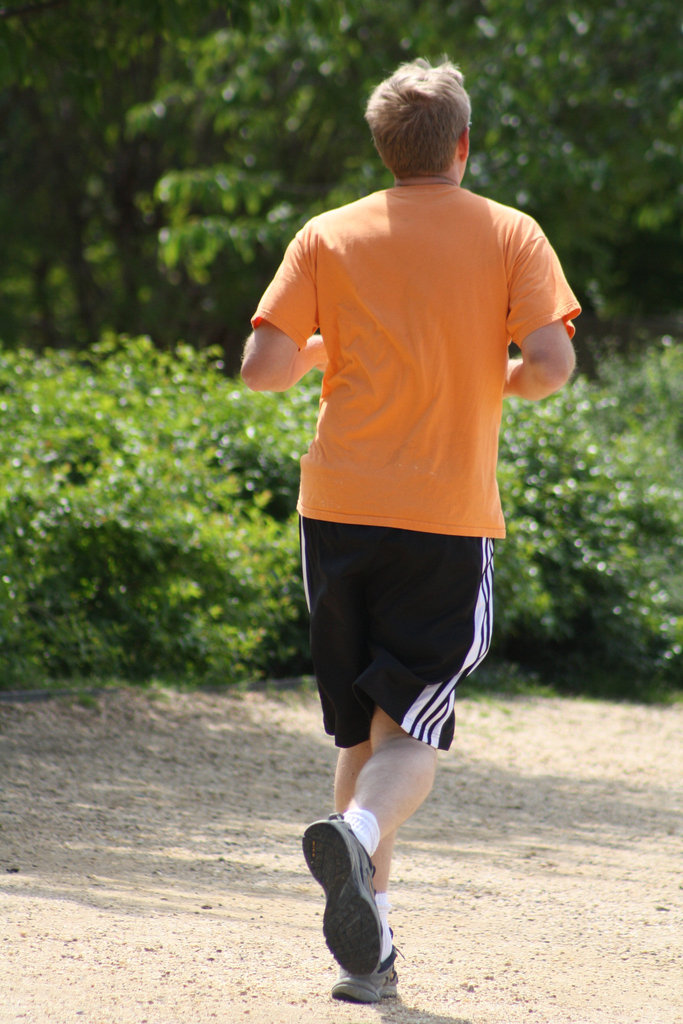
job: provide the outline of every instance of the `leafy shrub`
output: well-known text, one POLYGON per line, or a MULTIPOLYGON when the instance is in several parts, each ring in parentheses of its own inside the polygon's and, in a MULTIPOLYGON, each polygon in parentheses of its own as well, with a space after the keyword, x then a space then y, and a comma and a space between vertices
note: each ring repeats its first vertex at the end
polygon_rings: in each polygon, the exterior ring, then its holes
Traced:
POLYGON ((503 429, 499 477, 508 521, 508 539, 499 549, 497 588, 498 631, 496 648, 502 655, 543 670, 546 675, 574 690, 635 695, 682 683, 681 650, 683 643, 681 555, 683 478, 680 411, 683 387, 683 350, 670 345, 648 354, 634 366, 616 360, 607 364, 598 385, 580 379, 548 401, 534 405, 510 401, 503 429))
POLYGON ((248 406, 243 391, 220 375, 205 356, 184 347, 172 356, 157 351, 142 338, 119 345, 111 341, 85 356, 54 352, 38 360, 27 352, 0 357, 0 406, 6 427, 0 443, 0 685, 10 686, 43 679, 91 673, 143 679, 156 673, 219 682, 300 665, 306 617, 298 574, 297 526, 293 518, 293 438, 302 436, 299 422, 289 436, 285 416, 277 446, 272 437, 276 412, 273 403, 254 395, 248 406), (290 514, 274 516, 264 510, 282 511, 287 502, 290 514))
MULTIPOLYGON (((300 580, 295 508, 300 458, 312 435, 317 411, 317 386, 304 384, 284 395, 255 395, 221 373, 214 356, 184 347, 172 354, 159 352, 146 339, 110 340, 89 353, 0 353, 0 410, 5 428, 0 438, 0 687, 89 674, 141 680, 156 676, 224 684, 247 677, 308 671, 307 619, 300 580)), ((681 686, 683 584, 681 576, 683 349, 667 344, 632 364, 609 362, 597 384, 580 379, 545 403, 507 402, 501 441, 500 481, 510 536, 497 547, 495 656, 534 670, 545 680, 578 691, 636 696, 681 686)))

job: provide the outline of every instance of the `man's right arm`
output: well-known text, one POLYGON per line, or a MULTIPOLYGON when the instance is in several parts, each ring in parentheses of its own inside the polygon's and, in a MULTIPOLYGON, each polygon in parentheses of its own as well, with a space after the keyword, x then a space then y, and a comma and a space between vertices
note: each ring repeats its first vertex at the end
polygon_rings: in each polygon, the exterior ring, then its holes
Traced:
POLYGON ((530 400, 539 400, 561 389, 570 378, 574 370, 576 360, 573 346, 563 322, 559 320, 534 331, 521 341, 520 346, 522 354, 521 359, 509 359, 504 391, 504 395, 509 396, 513 395, 530 400))

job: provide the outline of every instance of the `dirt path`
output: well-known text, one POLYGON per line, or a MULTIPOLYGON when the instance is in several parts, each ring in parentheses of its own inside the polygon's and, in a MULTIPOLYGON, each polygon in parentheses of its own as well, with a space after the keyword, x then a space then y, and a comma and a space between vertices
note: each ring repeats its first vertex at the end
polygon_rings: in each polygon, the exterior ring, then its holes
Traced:
POLYGON ((87 708, 66 700, 0 706, 0 1021, 66 1024, 328 1024, 672 1024, 683 1021, 683 897, 682 852, 683 705, 667 709, 541 699, 460 701, 455 746, 441 761, 434 794, 404 831, 396 853, 392 922, 405 959, 399 961, 401 1000, 372 1007, 335 1003, 327 996, 336 971, 321 938, 322 894, 301 863, 299 835, 307 822, 326 813, 334 750, 321 732, 315 698, 299 693, 220 696, 111 692, 87 708))

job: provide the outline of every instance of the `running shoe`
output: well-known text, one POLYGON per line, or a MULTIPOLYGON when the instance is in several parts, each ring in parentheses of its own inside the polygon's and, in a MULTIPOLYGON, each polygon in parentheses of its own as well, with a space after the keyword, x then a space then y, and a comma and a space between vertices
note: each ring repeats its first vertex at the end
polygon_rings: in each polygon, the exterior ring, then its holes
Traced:
POLYGON ((323 932, 330 951, 342 968, 351 975, 360 976, 373 975, 380 965, 381 935, 381 922, 375 902, 373 879, 374 869, 369 855, 341 815, 335 814, 324 820, 315 822, 308 826, 303 837, 303 851, 308 867, 325 892, 326 904, 323 920, 323 932))
POLYGON ((393 948, 391 954, 379 966, 375 971, 367 975, 355 975, 340 967, 339 977, 331 991, 332 997, 339 1000, 361 1003, 376 1003, 385 998, 397 998, 398 975, 394 967, 397 949, 393 948))

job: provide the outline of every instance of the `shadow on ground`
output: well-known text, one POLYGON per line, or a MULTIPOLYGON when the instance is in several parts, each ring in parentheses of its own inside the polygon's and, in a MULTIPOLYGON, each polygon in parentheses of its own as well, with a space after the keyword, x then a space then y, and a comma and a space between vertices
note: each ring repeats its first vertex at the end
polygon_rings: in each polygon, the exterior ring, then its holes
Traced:
MULTIPOLYGON (((58 699, 51 714, 36 714, 29 706, 0 706, 0 872, 21 875, 26 893, 38 885, 41 893, 102 906, 139 912, 141 902, 161 913, 170 908, 166 892, 173 886, 177 905, 203 891, 228 891, 232 897, 310 899, 310 880, 302 877, 299 835, 307 822, 328 813, 335 752, 329 738, 304 728, 289 704, 266 701, 259 695, 143 697, 125 692, 105 694, 87 708, 58 699)), ((560 835, 563 842, 624 847, 632 841, 633 818, 646 816, 649 836, 671 836, 680 822, 655 789, 648 789, 647 807, 632 785, 593 778, 568 780, 556 774, 526 775, 485 762, 469 763, 455 753, 439 772, 434 794, 402 834, 403 849, 428 844, 433 854, 449 859, 462 848, 477 847, 479 857, 529 841, 551 845, 560 835)))

